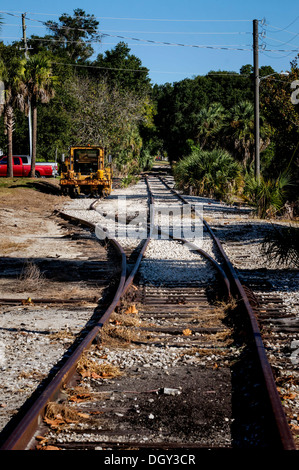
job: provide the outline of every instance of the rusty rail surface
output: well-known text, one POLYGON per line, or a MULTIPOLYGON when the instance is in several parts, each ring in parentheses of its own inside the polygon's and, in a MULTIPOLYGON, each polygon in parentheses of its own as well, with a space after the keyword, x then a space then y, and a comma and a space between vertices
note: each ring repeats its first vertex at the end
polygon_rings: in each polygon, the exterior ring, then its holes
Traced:
MULTIPOLYGON (((110 241, 121 257, 121 272, 117 290, 111 303, 108 308, 96 324, 86 336, 49 384, 42 392, 24 416, 14 428, 10 432, 10 436, 0 445, 0 450, 23 450, 27 448, 42 419, 46 407, 49 402, 55 400, 59 395, 61 387, 68 382, 75 373, 77 364, 85 350, 89 349, 93 341, 96 337, 100 329, 107 320, 118 304, 120 300, 124 287, 126 278, 126 256, 124 250, 115 239, 110 241)), ((89 227, 94 230, 94 225, 82 220, 70 216, 69 218, 89 227)))
MULTIPOLYGON (((121 273, 117 290, 112 302, 93 328, 82 341, 54 378, 37 399, 27 413, 20 421, 6 440, 0 447, 1 450, 24 450, 28 447, 42 419, 47 403, 56 399, 59 395, 61 387, 69 381, 76 371, 76 366, 84 351, 89 348, 101 329, 132 284, 140 264, 151 238, 151 227, 131 273, 126 278, 126 256, 123 249, 116 240, 110 240, 117 250, 121 257, 121 273)), ((272 407, 283 448, 287 450, 294 450, 295 446, 278 394, 270 366, 267 359, 258 325, 248 299, 235 271, 215 234, 204 220, 203 222, 217 245, 226 265, 226 273, 207 253, 195 246, 193 248, 212 262, 222 277, 230 296, 232 287, 243 303, 250 318, 257 351, 272 407)), ((94 230, 96 225, 72 216, 66 216, 68 219, 86 226, 94 230)), ((160 180, 186 204, 190 204, 187 200, 170 187, 161 177, 160 180)), ((154 198, 148 183, 149 201, 154 206, 154 198)), ((89 208, 94 211, 97 200, 89 208)), ((185 240, 179 240, 186 243, 191 243, 185 240)))
MULTIPOLYGON (((207 222, 203 218, 203 222, 217 246, 225 263, 227 274, 234 289, 235 293, 243 304, 245 310, 249 318, 257 354, 265 383, 267 389, 271 407, 276 424, 278 433, 281 439, 282 446, 284 450, 296 450, 296 448, 290 428, 288 424, 277 389, 270 364, 269 363, 265 349, 257 320, 244 288, 241 283, 236 271, 233 266, 223 248, 219 240, 207 222)), ((168 184, 163 178, 158 177, 165 186, 183 202, 186 204, 191 204, 184 197, 172 188, 168 184)))

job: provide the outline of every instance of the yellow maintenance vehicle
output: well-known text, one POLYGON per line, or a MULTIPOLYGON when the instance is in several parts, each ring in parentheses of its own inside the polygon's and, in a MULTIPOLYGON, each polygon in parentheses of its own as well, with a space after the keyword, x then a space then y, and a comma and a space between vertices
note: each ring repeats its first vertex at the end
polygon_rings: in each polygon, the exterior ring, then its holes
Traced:
POLYGON ((82 195, 89 196, 93 196, 106 197, 112 192, 112 166, 111 161, 105 163, 105 156, 103 147, 93 146, 75 146, 70 148, 68 156, 62 159, 60 184, 62 194, 74 197, 82 195))

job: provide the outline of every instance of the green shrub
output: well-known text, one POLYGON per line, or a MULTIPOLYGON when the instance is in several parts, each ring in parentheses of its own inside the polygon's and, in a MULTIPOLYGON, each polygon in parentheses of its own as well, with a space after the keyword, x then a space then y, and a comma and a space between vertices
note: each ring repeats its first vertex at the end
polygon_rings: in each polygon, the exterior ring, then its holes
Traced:
POLYGON ((274 227, 274 231, 266 236, 263 243, 263 251, 266 256, 270 259, 274 259, 281 264, 292 266, 299 267, 299 228, 294 226, 287 227, 274 227))
POLYGON ((217 149, 210 151, 204 151, 198 148, 193 148, 192 152, 189 156, 184 158, 177 163, 174 168, 174 176, 176 181, 177 187, 185 191, 191 192, 195 195, 211 197, 227 200, 239 190, 242 181, 240 164, 234 160, 232 156, 226 151, 221 149, 217 149))
POLYGON ((258 217, 262 218, 273 217, 281 211, 286 201, 287 189, 291 185, 290 178, 287 174, 281 174, 276 180, 272 179, 265 179, 261 176, 259 182, 255 177, 246 175, 245 180, 244 195, 248 202, 255 206, 258 217))

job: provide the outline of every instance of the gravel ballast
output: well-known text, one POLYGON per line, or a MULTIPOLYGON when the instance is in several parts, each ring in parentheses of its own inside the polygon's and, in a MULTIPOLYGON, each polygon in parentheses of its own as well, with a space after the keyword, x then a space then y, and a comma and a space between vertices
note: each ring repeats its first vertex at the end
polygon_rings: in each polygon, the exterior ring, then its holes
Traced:
MULTIPOLYGON (((2 428, 37 387, 40 381, 59 360, 77 332, 83 327, 91 315, 93 306, 77 309, 75 319, 71 307, 63 308, 23 305, 13 306, 1 305, 1 330, 0 353, 1 386, 0 391, 1 420, 0 424, 2 428), (65 333, 64 338, 58 339, 51 335, 62 329, 65 333)), ((256 272, 274 286, 272 292, 282 299, 287 314, 296 315, 297 322, 299 313, 298 270, 279 265, 274 260, 270 261, 263 256, 262 251, 263 233, 271 229, 271 223, 257 220, 247 207, 234 207, 207 199, 188 196, 189 200, 203 205, 203 214, 210 224, 221 241, 227 254, 243 279, 250 273, 256 272)), ((157 286, 170 281, 175 283, 187 281, 192 268, 192 275, 195 285, 209 285, 216 271, 208 261, 186 245, 182 248, 181 243, 168 240, 152 240, 141 265, 141 284, 151 284, 154 276, 157 286)), ((141 179, 136 185, 128 188, 115 190, 108 199, 99 201, 95 210, 90 210, 91 200, 85 199, 70 200, 65 198, 59 206, 65 214, 81 218, 96 225, 106 233, 115 229, 114 215, 119 213, 119 203, 118 196, 125 196, 128 210, 128 217, 134 220, 134 215, 145 210, 148 196, 146 185, 141 179)), ((122 368, 131 367, 146 367, 167 368, 176 362, 176 351, 168 350, 158 356, 154 350, 149 348, 143 357, 128 352, 118 355, 107 350, 108 357, 122 368)), ((57 221, 53 219, 51 227, 49 216, 40 209, 38 217, 41 222, 47 216, 48 224, 40 238, 46 252, 48 243, 52 242, 49 236, 52 229, 56 237, 55 254, 51 252, 49 256, 64 255, 74 257, 81 252, 79 245, 68 247, 68 254, 63 246, 59 249, 59 243, 66 233, 62 230, 57 231, 57 221)), ((295 343, 298 339, 298 331, 286 338, 287 352, 274 348, 275 343, 270 340, 268 344, 270 360, 281 356, 294 376, 298 376, 298 366, 295 343)), ((291 384, 286 390, 291 398, 285 401, 292 414, 292 426, 298 426, 298 385, 291 384)), ((207 233, 203 231, 202 239, 197 240, 199 246, 217 261, 217 254, 213 243, 207 233)), ((137 246, 141 240, 122 237, 118 240, 124 247, 133 248, 137 246)), ((7 220, 2 211, 3 220, 13 222, 15 218, 15 213, 13 208, 7 220)), ((26 258, 26 254, 20 251, 12 254, 26 258)), ((186 356, 183 362, 190 363, 195 359, 186 356)), ((33 258, 34 249, 27 258, 33 258)), ((169 182, 173 185, 173 179, 169 178, 169 182)), ((266 296, 268 291, 259 294, 266 296)), ((18 214, 21 224, 22 215, 18 214)))

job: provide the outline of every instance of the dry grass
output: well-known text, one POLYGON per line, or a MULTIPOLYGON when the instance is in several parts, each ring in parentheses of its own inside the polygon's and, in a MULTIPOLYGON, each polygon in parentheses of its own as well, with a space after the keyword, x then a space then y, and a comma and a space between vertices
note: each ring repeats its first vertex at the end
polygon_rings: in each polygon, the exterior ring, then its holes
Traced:
POLYGON ((3 255, 6 255, 14 252, 18 252, 28 247, 30 243, 26 242, 22 242, 12 241, 8 238, 3 238, 5 239, 1 239, 1 251, 3 255))
POLYGON ((78 411, 64 404, 60 404, 55 402, 49 402, 47 405, 45 413, 45 418, 49 420, 53 420, 58 419, 63 420, 66 422, 72 422, 77 421, 81 418, 78 415, 78 411))
POLYGON ((58 342, 62 340, 68 340, 72 341, 75 339, 75 335, 69 331, 65 330, 63 330, 58 332, 50 334, 49 336, 52 342, 58 342))
POLYGON ((129 346, 132 341, 138 341, 140 337, 139 332, 134 331, 131 327, 123 326, 118 326, 111 324, 106 324, 101 330, 100 336, 102 345, 108 346, 129 346))
POLYGON ((141 321, 137 310, 135 304, 131 305, 124 305, 120 311, 120 313, 113 312, 108 323, 105 324, 101 330, 100 336, 102 344, 106 346, 128 346, 133 341, 139 341, 143 332, 137 330, 138 327, 143 326, 147 326, 147 323, 141 321))
POLYGON ((121 314, 113 313, 110 319, 110 322, 104 325, 104 326, 101 330, 100 336, 102 344, 106 346, 114 346, 125 347, 129 346, 131 342, 138 341, 142 341, 147 335, 147 332, 138 330, 138 327, 145 327, 149 325, 148 322, 141 321, 139 317, 135 315, 125 314, 121 314))
POLYGON ((227 317, 237 306, 237 301, 234 299, 232 299, 228 302, 218 302, 215 307, 203 312, 200 308, 196 309, 192 317, 191 322, 203 325, 207 327, 215 327, 222 323, 227 317))
POLYGON ((96 400, 98 401, 101 400, 105 400, 110 396, 110 392, 108 391, 104 391, 99 392, 91 391, 90 388, 84 386, 84 385, 80 385, 70 389, 66 389, 65 392, 67 393, 69 401, 72 402, 77 403, 96 400))
POLYGON ((195 347, 190 350, 186 350, 186 352, 188 355, 192 355, 199 354, 199 357, 207 356, 211 356, 211 354, 219 356, 226 356, 227 354, 227 352, 220 349, 217 349, 217 352, 215 349, 205 348, 199 348, 195 347))
POLYGON ((58 431, 68 424, 81 422, 85 420, 90 419, 90 415, 82 412, 78 410, 74 409, 67 405, 54 402, 49 402, 46 407, 44 418, 44 422, 49 425, 51 429, 58 431))
POLYGON ((123 313, 117 313, 113 312, 109 319, 111 324, 120 325, 127 327, 128 327, 132 326, 137 327, 141 325, 141 321, 139 316, 138 315, 134 315, 123 313))
POLYGON ((23 371, 18 375, 18 379, 29 379, 27 378, 33 379, 41 381, 44 377, 45 379, 46 374, 44 374, 37 370, 33 370, 31 371, 23 371))
POLYGON ((46 282, 46 279, 44 275, 36 264, 32 262, 27 262, 25 265, 19 278, 20 284, 18 291, 23 291, 32 290, 38 290, 43 287, 46 282))
POLYGON ((81 376, 85 378, 87 377, 95 379, 103 379, 112 378, 122 375, 118 367, 108 363, 104 363, 100 364, 90 359, 84 354, 79 361, 77 365, 77 371, 81 376))
POLYGON ((109 396, 109 392, 91 392, 89 388, 84 386, 85 385, 80 385, 70 389, 66 389, 65 392, 67 393, 69 401, 77 403, 80 402, 92 401, 93 399, 99 400, 100 398, 105 399, 109 396))

